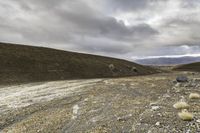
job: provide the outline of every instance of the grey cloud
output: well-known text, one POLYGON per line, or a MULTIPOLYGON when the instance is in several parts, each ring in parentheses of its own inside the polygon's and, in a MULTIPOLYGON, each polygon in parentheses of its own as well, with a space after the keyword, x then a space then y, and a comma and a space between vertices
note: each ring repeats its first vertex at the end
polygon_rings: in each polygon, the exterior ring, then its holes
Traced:
POLYGON ((23 9, 28 11, 31 10, 37 11, 39 8, 41 12, 41 9, 46 10, 53 10, 58 6, 65 3, 63 2, 67 2, 66 1, 71 3, 73 1, 67 0, 59 0, 57 1, 53 0, 19 0, 18 2, 14 2, 17 4, 23 9))
POLYGON ((168 46, 156 48, 156 49, 154 50, 158 52, 154 55, 160 56, 161 54, 161 56, 164 55, 178 55, 191 54, 195 54, 200 53, 200 46, 193 45, 189 44, 184 44, 186 45, 182 44, 181 46, 181 44, 177 46, 168 46))
POLYGON ((199 0, 182 0, 181 6, 184 8, 197 8, 199 6, 200 2, 199 0))
MULTIPOLYGON (((142 24, 135 26, 125 26, 125 24, 121 22, 118 22, 115 18, 106 16, 101 14, 98 14, 95 10, 88 6, 84 3, 78 2, 79 1, 69 2, 73 5, 67 5, 62 8, 57 8, 52 11, 46 10, 40 8, 41 5, 46 5, 46 3, 42 2, 34 1, 22 1, 22 3, 19 3, 20 5, 33 6, 33 5, 37 7, 38 4, 40 5, 36 14, 34 14, 38 19, 37 21, 33 21, 29 23, 30 20, 23 20, 23 18, 15 19, 15 22, 7 23, 8 30, 10 29, 16 32, 25 38, 37 43, 41 42, 60 43, 67 43, 69 42, 73 44, 77 42, 75 37, 85 36, 89 36, 103 38, 101 37, 107 38, 111 38, 114 40, 134 41, 134 39, 139 39, 145 37, 149 37, 153 35, 158 33, 157 31, 146 24, 142 24), (87 9, 80 12, 79 9, 87 9), (42 14, 39 13, 42 12, 42 14), (14 25, 19 24, 20 25, 14 25)), ((105 49, 101 47, 103 46, 99 46, 99 49, 105 49)), ((26 12, 26 10, 22 10, 22 13, 26 12)), ((32 15, 32 12, 27 12, 29 13, 32 15)), ((60 1, 61 4, 64 1, 60 1)), ((47 4, 47 6, 51 6, 47 4)))
MULTIPOLYGON (((200 45, 196 42, 200 41, 200 36, 198 35, 200 20, 196 17, 198 13, 196 9, 200 8, 195 0, 188 1, 184 0, 165 0, 161 1, 157 0, 102 0, 101 2, 105 4, 104 7, 99 7, 103 5, 95 5, 95 0, 26 0, 8 0, 0 2, 0 41, 23 43, 28 43, 34 45, 40 45, 68 50, 98 54, 101 54, 109 56, 122 57, 127 59, 133 55, 171 54, 169 52, 165 52, 164 48, 173 46, 173 48, 182 46, 184 44, 195 46, 200 45), (127 12, 131 20, 129 26, 125 22, 130 20, 122 17, 126 17, 127 12), (195 3, 195 11, 191 8, 195 3), (177 7, 181 12, 176 12, 177 7), (95 8, 98 6, 98 10, 95 8), (156 52, 160 50, 161 52, 156 52)), ((186 52, 185 49, 179 49, 179 52, 175 51, 172 53, 182 53, 186 52)), ((196 51, 192 47, 191 51, 196 51)))
POLYGON ((114 10, 123 10, 127 11, 132 10, 141 10, 148 6, 148 4, 149 0, 108 0, 112 5, 114 10))
POLYGON ((61 18, 62 18, 66 19, 63 21, 67 21, 72 23, 71 24, 73 27, 72 31, 77 32, 87 35, 86 34, 92 35, 90 36, 95 36, 99 37, 103 36, 105 37, 117 39, 121 39, 125 40, 126 39, 131 40, 135 38, 139 38, 151 36, 155 34, 158 34, 158 32, 147 24, 142 24, 134 26, 125 26, 125 24, 123 23, 117 22, 117 20, 111 17, 107 17, 87 16, 83 16, 83 14, 67 12, 63 12, 61 16, 61 18))
POLYGON ((159 6, 161 6, 158 4, 164 4, 170 0, 107 0, 107 1, 109 4, 110 8, 114 11, 118 11, 133 12, 138 11, 140 12, 148 10, 154 10, 159 6))

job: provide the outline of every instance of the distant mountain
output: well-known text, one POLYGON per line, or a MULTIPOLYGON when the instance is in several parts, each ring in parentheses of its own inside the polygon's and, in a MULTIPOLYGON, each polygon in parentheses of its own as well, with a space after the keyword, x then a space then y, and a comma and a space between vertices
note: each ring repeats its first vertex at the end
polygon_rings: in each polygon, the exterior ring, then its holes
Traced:
POLYGON ((52 49, 48 48, 28 46, 11 44, 0 43, 0 83, 11 83, 34 82, 43 81, 58 80, 71 79, 94 78, 119 77, 126 76, 131 76, 152 74, 157 72, 156 70, 150 67, 144 66, 131 62, 124 60, 93 55, 70 52, 59 50, 52 49))
POLYGON ((186 64, 196 62, 200 62, 200 57, 182 56, 184 57, 163 57, 153 58, 139 59, 135 60, 135 62, 140 64, 147 65, 173 65, 186 64))

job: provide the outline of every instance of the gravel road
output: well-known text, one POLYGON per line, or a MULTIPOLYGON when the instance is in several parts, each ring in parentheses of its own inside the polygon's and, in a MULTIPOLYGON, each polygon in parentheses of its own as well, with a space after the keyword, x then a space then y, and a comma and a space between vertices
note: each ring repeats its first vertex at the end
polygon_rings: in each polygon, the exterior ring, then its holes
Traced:
POLYGON ((80 133, 84 132, 93 133, 111 132, 115 133, 120 132, 129 133, 127 132, 140 133, 196 133, 200 132, 200 103, 199 99, 195 100, 189 100, 188 95, 192 92, 200 93, 200 73, 180 72, 172 72, 170 73, 158 74, 145 76, 111 79, 72 80, 34 83, 11 86, 0 86, 0 130, 2 133, 6 132, 15 133, 32 133, 39 132, 44 133, 48 132, 57 133, 80 133), (176 114, 180 111, 173 108, 173 104, 182 99, 186 100, 191 105, 189 111, 195 114, 195 118, 191 121, 182 121, 176 114), (179 83, 173 82, 178 75, 185 75, 191 80, 187 83, 179 83))

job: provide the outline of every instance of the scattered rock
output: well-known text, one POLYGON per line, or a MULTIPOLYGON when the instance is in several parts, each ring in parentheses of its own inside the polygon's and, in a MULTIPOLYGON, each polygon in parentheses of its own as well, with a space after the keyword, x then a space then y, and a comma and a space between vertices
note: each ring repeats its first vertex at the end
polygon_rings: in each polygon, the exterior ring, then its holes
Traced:
POLYGON ((158 106, 152 106, 151 110, 152 109, 154 111, 155 111, 161 108, 158 106))
POLYGON ((200 119, 199 119, 195 121, 198 123, 200 123, 200 119))
POLYGON ((177 84, 177 81, 175 80, 171 82, 174 84, 177 84))
POLYGON ((181 88, 177 87, 173 87, 173 90, 177 93, 181 92, 181 88))
POLYGON ((164 94, 163 97, 166 98, 170 98, 170 95, 166 94, 164 94))
POLYGON ((189 108, 189 104, 188 104, 185 102, 181 101, 176 103, 173 105, 174 108, 179 109, 185 109, 189 108))
POLYGON ((154 102, 150 103, 150 106, 157 106, 158 103, 157 102, 154 102))
POLYGON ((117 120, 120 121, 127 121, 131 116, 132 118, 132 114, 127 114, 129 115, 126 115, 122 117, 118 117, 117 120))
POLYGON ((188 82, 188 78, 185 76, 178 76, 176 79, 177 82, 188 82))
POLYGON ((191 93, 189 96, 190 99, 200 99, 200 95, 197 93, 191 93))
POLYGON ((194 117, 192 113, 190 113, 185 109, 183 110, 181 111, 183 112, 178 113, 178 115, 181 119, 185 121, 189 121, 193 120, 193 116, 194 117))
POLYGON ((74 105, 73 108, 73 114, 72 119, 76 119, 78 114, 79 106, 78 105, 74 105))
POLYGON ((181 87, 181 84, 180 83, 176 83, 175 86, 176 87, 181 87))
POLYGON ((160 126, 160 122, 156 122, 155 126, 156 124, 156 126, 160 126))
POLYGON ((162 117, 162 114, 160 113, 158 113, 157 116, 162 117))

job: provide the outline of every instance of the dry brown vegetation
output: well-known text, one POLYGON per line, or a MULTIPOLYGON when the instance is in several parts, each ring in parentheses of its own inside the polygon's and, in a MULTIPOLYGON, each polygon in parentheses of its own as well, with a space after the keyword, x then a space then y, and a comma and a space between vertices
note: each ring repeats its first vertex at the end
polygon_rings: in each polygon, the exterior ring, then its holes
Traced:
POLYGON ((189 104, 183 101, 181 101, 176 103, 172 106, 175 108, 178 109, 186 109, 190 107, 189 104))
POLYGON ((181 111, 183 112, 178 113, 178 115, 181 119, 186 121, 190 121, 194 118, 193 114, 189 112, 185 109, 183 110, 181 111))

